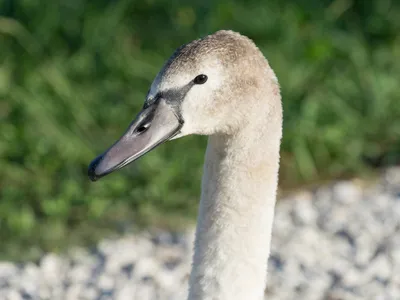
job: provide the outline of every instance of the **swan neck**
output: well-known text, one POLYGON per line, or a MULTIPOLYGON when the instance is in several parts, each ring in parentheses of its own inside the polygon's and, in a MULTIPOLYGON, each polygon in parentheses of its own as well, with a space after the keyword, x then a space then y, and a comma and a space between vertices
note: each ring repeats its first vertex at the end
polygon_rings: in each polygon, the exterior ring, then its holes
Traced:
POLYGON ((234 135, 228 136, 213 136, 209 138, 206 154, 202 184, 202 193, 200 202, 194 250, 193 267, 190 279, 189 300, 209 300, 213 299, 224 300, 258 300, 263 299, 267 273, 267 263, 269 254, 271 234, 278 178, 279 154, 279 149, 281 134, 281 124, 279 120, 267 126, 263 124, 253 124, 234 135))

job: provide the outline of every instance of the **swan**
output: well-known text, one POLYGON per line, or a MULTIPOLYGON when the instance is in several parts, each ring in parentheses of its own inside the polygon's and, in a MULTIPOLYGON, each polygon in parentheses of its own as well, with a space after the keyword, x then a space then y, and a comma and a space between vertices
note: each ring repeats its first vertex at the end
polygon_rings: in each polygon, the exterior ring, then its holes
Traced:
POLYGON ((154 80, 146 97, 143 108, 120 139, 101 155, 94 159, 88 167, 88 176, 94 181, 134 161, 163 142, 191 134, 208 135, 201 192, 188 294, 188 300, 250 300, 263 299, 265 286, 278 179, 280 142, 282 134, 282 106, 278 80, 266 59, 251 39, 234 31, 222 30, 179 47, 164 65, 154 80))

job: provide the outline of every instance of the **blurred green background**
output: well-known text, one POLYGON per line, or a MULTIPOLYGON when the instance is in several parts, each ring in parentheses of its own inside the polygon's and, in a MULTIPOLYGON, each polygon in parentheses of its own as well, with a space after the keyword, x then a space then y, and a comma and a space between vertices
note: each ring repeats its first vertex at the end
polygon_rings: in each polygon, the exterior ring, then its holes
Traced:
POLYGON ((89 182, 86 173, 88 163, 119 137, 141 107, 150 84, 164 62, 179 45, 221 29, 233 29, 251 37, 262 50, 275 70, 281 85, 285 116, 280 185, 283 190, 304 184, 348 176, 362 176, 387 165, 400 163, 400 103, 399 99, 400 59, 400 2, 393 0, 368 1, 358 0, 307 0, 302 1, 264 0, 215 1, 127 0, 59 0, 0 0, 0 257, 19 259, 34 257, 47 250, 59 251, 72 244, 90 244, 100 237, 133 225, 179 228, 196 216, 206 138, 202 137, 189 137, 164 145, 129 167, 94 184, 89 182))

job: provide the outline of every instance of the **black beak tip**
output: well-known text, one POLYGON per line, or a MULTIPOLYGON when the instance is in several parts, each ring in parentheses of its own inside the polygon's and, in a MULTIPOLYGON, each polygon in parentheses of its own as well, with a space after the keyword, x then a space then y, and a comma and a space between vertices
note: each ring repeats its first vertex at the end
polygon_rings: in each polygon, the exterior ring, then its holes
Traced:
POLYGON ((88 168, 88 176, 90 180, 94 182, 101 178, 103 176, 96 174, 96 168, 99 164, 103 157, 100 155, 91 162, 88 168))

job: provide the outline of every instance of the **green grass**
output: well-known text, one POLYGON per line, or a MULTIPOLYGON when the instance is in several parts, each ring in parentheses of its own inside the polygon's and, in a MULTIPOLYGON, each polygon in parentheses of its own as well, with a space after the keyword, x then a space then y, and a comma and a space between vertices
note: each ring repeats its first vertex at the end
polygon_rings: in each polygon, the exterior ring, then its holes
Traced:
POLYGON ((43 250, 61 251, 67 244, 90 243, 119 226, 132 223, 147 226, 168 226, 174 228, 192 219, 196 214, 205 145, 205 137, 190 137, 163 145, 133 165, 94 184, 87 179, 86 170, 88 163, 120 135, 141 107, 150 84, 165 60, 178 45, 220 29, 233 29, 249 36, 259 45, 277 74, 281 85, 285 117, 280 186, 286 188, 327 178, 363 175, 377 167, 398 163, 400 159, 400 105, 398 87, 400 70, 400 5, 395 1, 385 0, 373 2, 344 0, 326 1, 201 1, 187 2, 146 0, 86 1, 2 0, 0 6, 0 255, 17 259, 36 256, 43 250))

